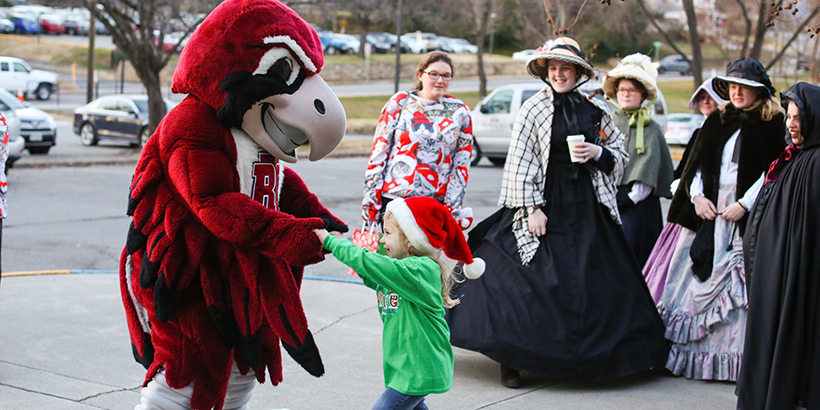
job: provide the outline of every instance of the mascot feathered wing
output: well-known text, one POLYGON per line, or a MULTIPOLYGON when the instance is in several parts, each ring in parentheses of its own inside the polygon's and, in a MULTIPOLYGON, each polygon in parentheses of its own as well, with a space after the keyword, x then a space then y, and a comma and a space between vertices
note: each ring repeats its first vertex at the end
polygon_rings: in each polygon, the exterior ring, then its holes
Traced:
POLYGON ((266 367, 274 385, 282 380, 280 341, 290 355, 311 374, 319 377, 325 370, 308 327, 299 292, 304 266, 323 260, 322 245, 312 232, 314 228, 347 229, 321 205, 296 173, 278 162, 296 162, 295 147, 310 143, 309 160, 319 160, 332 151, 344 136, 345 117, 342 105, 318 74, 323 64, 322 49, 316 31, 289 8, 273 0, 228 0, 219 5, 194 33, 181 56, 173 81, 173 91, 189 95, 167 114, 143 150, 132 181, 128 212, 133 217, 120 265, 121 286, 135 357, 148 369, 145 385, 162 368, 169 386, 180 389, 193 383, 193 409, 221 409, 233 361, 244 374, 252 369, 260 382, 264 381, 266 367))

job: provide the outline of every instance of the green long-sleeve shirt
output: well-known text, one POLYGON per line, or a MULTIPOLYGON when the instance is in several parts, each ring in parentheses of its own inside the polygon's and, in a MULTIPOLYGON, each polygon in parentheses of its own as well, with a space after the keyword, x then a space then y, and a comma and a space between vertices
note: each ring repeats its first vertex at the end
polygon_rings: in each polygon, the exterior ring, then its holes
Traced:
POLYGON ((424 395, 449 391, 452 385, 454 363, 449 328, 445 320, 445 311, 441 294, 441 267, 429 257, 409 257, 399 260, 358 248, 349 241, 329 236, 324 241, 323 246, 332 252, 336 258, 354 269, 363 278, 364 284, 377 292, 379 310, 383 325, 383 362, 385 385, 406 395, 424 395))

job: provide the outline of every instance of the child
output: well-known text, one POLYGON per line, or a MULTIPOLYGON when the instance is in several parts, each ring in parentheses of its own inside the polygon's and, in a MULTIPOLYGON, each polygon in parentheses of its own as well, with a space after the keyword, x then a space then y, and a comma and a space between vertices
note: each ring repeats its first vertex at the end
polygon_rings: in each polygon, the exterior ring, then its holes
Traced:
POLYGON ((447 209, 434 199, 427 197, 396 198, 388 204, 384 220, 384 234, 380 241, 388 252, 386 256, 360 249, 347 240, 338 239, 324 230, 315 230, 324 247, 332 252, 337 259, 356 270, 367 286, 377 291, 379 309, 384 326, 383 337, 383 365, 386 390, 372 409, 428 409, 423 400, 427 394, 448 392, 451 388, 453 373, 453 358, 449 329, 445 320, 445 309, 453 306, 459 301, 451 299, 449 292, 456 275, 456 262, 464 262, 463 274, 468 278, 476 279, 484 272, 484 263, 480 258, 473 259, 460 227, 447 209))

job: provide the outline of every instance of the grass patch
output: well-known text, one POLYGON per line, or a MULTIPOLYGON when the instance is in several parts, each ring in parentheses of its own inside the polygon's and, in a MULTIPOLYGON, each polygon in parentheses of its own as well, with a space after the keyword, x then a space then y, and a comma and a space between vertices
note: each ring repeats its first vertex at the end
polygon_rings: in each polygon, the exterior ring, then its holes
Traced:
POLYGON ((689 101, 694 91, 693 86, 693 81, 689 80, 682 80, 684 81, 664 82, 658 84, 658 85, 662 92, 666 101, 667 107, 669 113, 687 113, 691 112, 688 107, 689 101))

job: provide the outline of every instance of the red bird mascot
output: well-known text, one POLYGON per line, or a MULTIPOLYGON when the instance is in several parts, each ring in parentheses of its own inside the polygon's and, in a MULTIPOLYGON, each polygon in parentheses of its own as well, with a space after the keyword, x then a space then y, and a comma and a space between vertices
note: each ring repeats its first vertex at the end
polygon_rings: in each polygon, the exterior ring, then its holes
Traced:
POLYGON ((128 212, 132 219, 120 265, 121 287, 135 358, 148 369, 139 409, 246 409, 254 384, 264 382, 266 368, 274 386, 282 380, 280 341, 289 355, 311 374, 318 377, 324 373, 322 361, 307 324, 299 293, 304 266, 323 260, 322 245, 311 230, 319 228, 346 231, 346 226, 323 207, 295 172, 278 162, 296 162, 296 146, 310 144, 310 161, 322 159, 339 144, 345 132, 345 109, 318 74, 323 64, 322 46, 314 29, 289 8, 274 0, 227 0, 217 7, 193 34, 181 56, 173 80, 173 91, 189 95, 168 113, 145 146, 131 184, 128 212))

